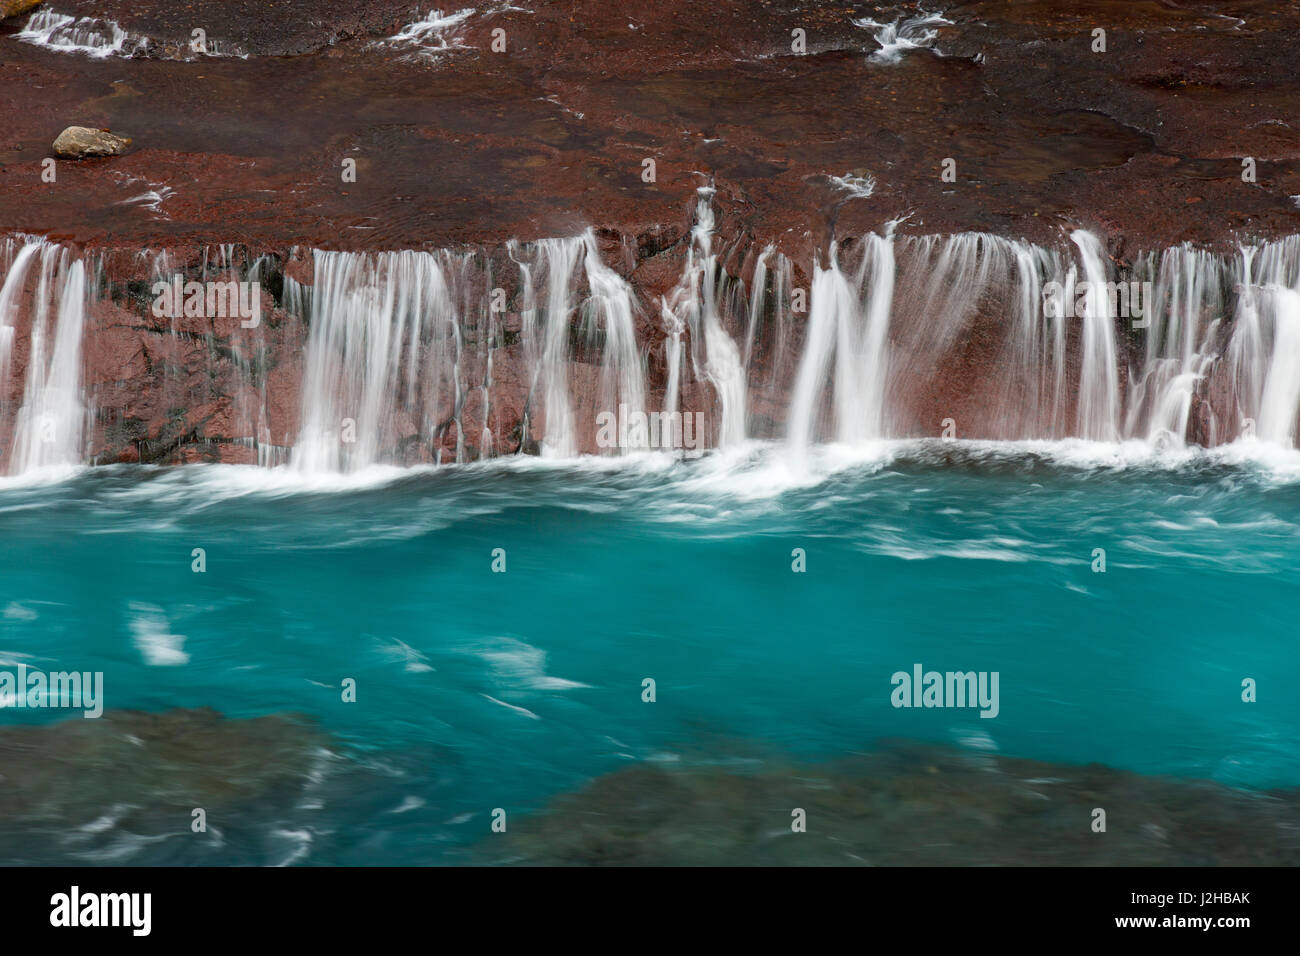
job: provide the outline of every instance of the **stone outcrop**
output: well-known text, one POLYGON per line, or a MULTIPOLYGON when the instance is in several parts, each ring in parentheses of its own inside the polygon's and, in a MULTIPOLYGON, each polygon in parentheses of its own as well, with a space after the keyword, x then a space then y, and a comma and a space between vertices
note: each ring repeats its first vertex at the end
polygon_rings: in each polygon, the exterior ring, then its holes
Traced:
POLYGON ((911 50, 896 63, 876 62, 877 30, 857 23, 903 21, 917 14, 911 3, 857 3, 813 7, 790 0, 728 0, 707 4, 667 0, 630 15, 603 0, 486 8, 447 34, 448 50, 426 58, 382 41, 402 29, 410 5, 368 5, 363 17, 314 0, 280 4, 206 2, 182 9, 159 1, 79 0, 67 13, 102 18, 161 43, 186 41, 197 22, 212 44, 236 43, 251 56, 210 56, 195 64, 92 59, 5 40, 0 73, 0 110, 8 119, 0 182, 0 231, 51 232, 90 244, 245 243, 268 251, 296 245, 380 249, 504 242, 573 234, 587 224, 635 237, 678 224, 704 174, 742 205, 745 230, 804 262, 834 233, 861 234, 903 217, 902 231, 923 234, 979 230, 1051 243, 1069 225, 1087 226, 1130 248, 1161 248, 1183 241, 1230 244, 1236 235, 1278 236, 1300 230, 1300 122, 1293 111, 1300 86, 1289 41, 1300 29, 1300 7, 1241 0, 1230 10, 1207 0, 1170 7, 1087 0, 955 4, 930 47, 911 50), (31 190, 31 176, 48 153, 50 117, 80 116, 87 125, 132 131, 137 147, 120 161, 61 174, 57 189, 31 190), (878 184, 870 198, 854 198, 831 181, 851 170, 867 171, 878 184), (347 31, 278 45, 276 37, 354 17, 347 31), (164 184, 174 193, 156 209, 125 201, 164 184), (1093 29, 1106 29, 1106 52, 1093 52, 1093 29), (505 30, 505 52, 490 49, 494 29, 505 30), (941 179, 944 159, 955 160, 955 183, 941 179), (793 30, 806 32, 806 51, 792 50, 793 30), (1242 181, 1245 158, 1255 160, 1255 182, 1242 181), (343 178, 343 160, 355 160, 355 182, 343 178), (642 178, 646 159, 656 162, 653 182, 642 178))
MULTIPOLYGON (((681 279, 699 185, 714 183, 719 220, 715 249, 726 272, 748 283, 759 251, 771 246, 788 257, 801 288, 830 245, 899 223, 899 235, 944 235, 973 229, 1060 247, 1065 231, 1082 225, 1100 234, 1116 267, 1184 240, 1227 251, 1240 239, 1300 233, 1300 88, 1288 39, 1300 31, 1300 7, 1245 0, 1232 6, 1193 0, 1175 7, 1087 0, 955 3, 929 43, 885 63, 875 24, 916 17, 913 4, 875 2, 813 7, 790 0, 654 3, 631 15, 602 0, 486 7, 443 33, 425 54, 385 41, 411 22, 407 4, 379 3, 351 12, 313 0, 276 4, 199 2, 182 9, 158 0, 69 0, 68 14, 109 21, 156 44, 99 60, 2 38, 0 111, 11 120, 0 154, 0 234, 46 234, 106 259, 105 284, 87 325, 85 383, 96 409, 91 450, 99 461, 255 460, 249 437, 276 449, 296 436, 307 321, 284 308, 273 279, 264 288, 264 324, 257 336, 196 321, 155 322, 140 291, 152 279, 137 252, 167 248, 186 276, 196 276, 208 251, 234 242, 247 262, 268 254, 281 274, 312 283, 308 250, 475 249, 508 268, 507 243, 598 231, 606 259, 636 290, 652 401, 667 381, 657 304, 681 279), (110 163, 60 163, 57 183, 40 183, 53 116, 134 133, 133 148, 110 163), (207 56, 199 67, 155 57, 157 49, 186 42, 197 23, 217 50, 224 43, 249 54, 207 56), (505 30, 505 51, 491 49, 495 29, 505 30), (1096 28, 1106 30, 1106 51, 1094 50, 1096 28), (955 181, 941 178, 946 159, 954 160, 955 181), (845 188, 846 173, 874 190, 845 188)), ((474 445, 486 425, 504 449, 519 449, 530 375, 519 352, 519 312, 508 309, 493 358, 491 391, 484 361, 460 369, 468 396, 460 428, 443 427, 437 448, 411 449, 412 461, 474 445)), ((1003 317, 988 307, 935 369, 916 421, 978 419, 977 382, 997 382, 1003 317)), ((750 388, 755 435, 778 431, 789 400, 785 390, 750 388)), ((12 422, 30 349, 19 326, 0 405, 12 422)), ((571 391, 579 404, 595 389, 596 367, 575 362, 571 391)), ((760 346, 751 382, 792 379, 760 346)), ((712 390, 695 381, 682 396, 688 407, 712 408, 712 390)), ((803 319, 790 327, 786 355, 799 354, 803 319)), ((1189 438, 1210 435, 1199 409, 1189 438)))

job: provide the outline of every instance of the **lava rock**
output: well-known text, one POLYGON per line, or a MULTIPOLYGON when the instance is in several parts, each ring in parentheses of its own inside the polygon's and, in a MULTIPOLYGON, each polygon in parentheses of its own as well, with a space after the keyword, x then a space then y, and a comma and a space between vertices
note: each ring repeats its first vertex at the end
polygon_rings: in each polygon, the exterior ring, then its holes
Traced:
POLYGON ((63 158, 79 159, 89 157, 120 155, 126 151, 126 147, 132 142, 130 138, 117 136, 105 130, 76 126, 70 126, 60 133, 53 144, 55 154, 63 158))

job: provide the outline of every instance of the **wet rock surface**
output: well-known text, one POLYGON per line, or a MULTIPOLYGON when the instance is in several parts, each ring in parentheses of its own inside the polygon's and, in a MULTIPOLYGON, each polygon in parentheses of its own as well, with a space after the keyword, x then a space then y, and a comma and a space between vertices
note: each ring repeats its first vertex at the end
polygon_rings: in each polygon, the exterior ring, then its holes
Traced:
MULTIPOLYGON (((914 4, 863 3, 808 7, 784 0, 666 3, 628 12, 606 2, 494 5, 432 19, 392 3, 323 8, 316 0, 225 4, 62 0, 41 10, 116 25, 129 36, 111 56, 61 52, 16 39, 24 17, 0 26, 0 108, 12 121, 0 146, 0 232, 40 233, 106 259, 104 286, 87 328, 85 381, 96 415, 87 457, 99 462, 263 461, 252 440, 279 454, 297 435, 307 321, 265 287, 262 328, 253 334, 215 320, 159 321, 151 317, 141 250, 164 251, 187 278, 201 278, 220 245, 235 243, 245 264, 267 254, 304 286, 313 283, 310 249, 456 248, 486 257, 511 286, 509 243, 597 230, 603 260, 630 283, 642 308, 637 329, 655 408, 667 381, 658 304, 682 279, 699 186, 713 182, 719 265, 745 283, 767 245, 791 258, 790 284, 807 289, 814 260, 898 219, 900 235, 942 235, 976 229, 1074 252, 1064 234, 1079 225, 1097 232, 1120 275, 1143 252, 1187 241, 1230 252, 1238 239, 1278 237, 1300 231, 1300 82, 1293 45, 1300 9, 1260 1, 956 3, 921 27, 914 4), (132 132, 131 151, 108 162, 57 161, 53 183, 42 178, 52 136, 73 115, 88 125, 132 132), (886 24, 915 45, 888 53, 886 24), (195 29, 205 32, 209 54, 184 50, 195 29), (1243 181, 1243 159, 1254 161, 1255 181, 1243 181), (941 178, 945 159, 954 160, 955 181, 941 178), (493 51, 494 31, 504 30, 505 51, 493 51)), ((1002 436, 983 422, 1005 353, 1006 307, 987 303, 940 362, 905 348, 924 406, 908 410, 901 432, 927 434, 952 415, 969 435, 1002 436)), ((513 309, 491 343, 493 388, 485 409, 486 361, 466 362, 462 435, 443 411, 437 439, 390 458, 411 463, 475 455, 485 425, 502 451, 536 450, 521 433, 531 385, 513 309)), ((751 434, 781 434, 805 322, 796 316, 779 351, 764 330, 751 355, 751 434)), ((0 386, 0 458, 29 361, 29 317, 18 317, 10 377, 0 386)), ((589 407, 597 370, 577 359, 570 388, 589 407)), ((688 381, 682 406, 717 413, 712 388, 688 381)), ((1228 436, 1196 418, 1187 438, 1210 443, 1228 436)), ((1069 379, 1080 363, 1070 342, 1069 379)))
POLYGON ((1127 249, 1293 232, 1300 223, 1300 132, 1293 37, 1300 21, 1295 7, 1251 0, 1229 3, 958 3, 947 9, 932 44, 881 63, 876 29, 854 21, 902 22, 918 13, 912 5, 859 3, 811 8, 780 0, 658 4, 629 13, 602 1, 486 8, 416 44, 379 43, 417 18, 394 4, 325 9, 315 2, 174 5, 66 1, 59 13, 112 20, 134 34, 181 44, 195 28, 248 54, 179 61, 146 57, 93 59, 16 42, 11 20, 0 37, 0 106, 15 119, 0 153, 0 229, 55 233, 86 242, 244 241, 262 247, 394 248, 574 234, 583 225, 603 226, 643 246, 658 231, 686 226, 692 192, 708 174, 746 210, 732 226, 803 260, 831 234, 859 234, 906 215, 904 229, 920 233, 978 229, 1054 242, 1064 224, 1093 226, 1127 249), (135 134, 137 150, 114 170, 61 170, 59 183, 36 189, 53 116, 71 113, 135 134), (157 211, 121 206, 141 182, 175 190, 157 211), (867 170, 878 182, 870 198, 850 198, 827 178, 867 170), (1257 163, 1257 182, 1241 181, 1245 156, 1257 163), (944 158, 956 160, 956 182, 939 178, 944 158), (791 51, 793 30, 806 32, 806 53, 791 51), (1094 29, 1106 30, 1106 53, 1092 51, 1094 29), (493 29, 505 30, 506 51, 492 51, 493 29), (340 175, 344 159, 356 160, 355 183, 340 175), (656 160, 655 182, 641 178, 645 159, 656 160))
POLYGON ((1295 823, 1300 796, 1296 791, 1244 792, 1212 783, 1143 776, 1101 766, 1073 767, 896 740, 877 751, 826 764, 770 765, 751 770, 705 767, 674 769, 643 765, 597 779, 580 792, 558 798, 544 813, 512 816, 507 831, 480 842, 475 862, 535 865, 995 865, 1146 866, 1295 865, 1300 859, 1300 834, 1295 823), (793 809, 806 811, 806 832, 792 832, 793 809), (1105 810, 1105 833, 1092 830, 1095 808, 1105 810))

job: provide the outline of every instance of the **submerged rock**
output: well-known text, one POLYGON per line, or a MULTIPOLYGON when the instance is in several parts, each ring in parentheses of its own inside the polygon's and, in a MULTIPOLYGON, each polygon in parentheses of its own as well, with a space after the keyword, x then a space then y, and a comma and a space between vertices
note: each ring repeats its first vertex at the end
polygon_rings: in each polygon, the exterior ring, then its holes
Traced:
POLYGON ((44 0, 0 0, 0 20, 25 12, 39 5, 44 0))
POLYGON ((154 863, 167 860, 262 864, 272 852, 263 847, 256 821, 287 817, 323 761, 329 758, 328 738, 301 719, 283 715, 231 720, 209 708, 162 712, 110 711, 97 720, 73 719, 47 725, 0 727, 0 864, 138 862, 134 855, 149 847, 154 863), (194 810, 203 809, 206 831, 193 830, 194 810))
POLYGON ((110 156, 123 154, 132 141, 130 138, 117 136, 110 131, 77 126, 71 126, 62 131, 52 144, 55 154, 63 158, 80 159, 90 157, 110 156))
POLYGON ((451 756, 441 748, 419 744, 392 751, 358 751, 328 734, 306 716, 282 712, 247 718, 230 718, 210 708, 178 708, 163 712, 105 711, 101 719, 72 718, 49 724, 0 726, 0 866, 33 865, 369 865, 379 861, 435 862, 451 835, 440 824, 449 814, 436 796, 451 756))
POLYGON ((601 777, 578 792, 558 798, 546 813, 512 818, 508 834, 496 834, 479 845, 478 860, 535 865, 1182 865, 1295 865, 1300 862, 1300 836, 1295 829, 1300 791, 1247 792, 1212 783, 1141 775, 1100 766, 1067 766, 908 742, 833 763, 771 766, 749 773, 706 767, 678 771, 642 766, 601 777), (794 811, 803 810, 806 832, 793 832, 794 811), (1105 810, 1105 833, 1093 829, 1098 810, 1105 810))

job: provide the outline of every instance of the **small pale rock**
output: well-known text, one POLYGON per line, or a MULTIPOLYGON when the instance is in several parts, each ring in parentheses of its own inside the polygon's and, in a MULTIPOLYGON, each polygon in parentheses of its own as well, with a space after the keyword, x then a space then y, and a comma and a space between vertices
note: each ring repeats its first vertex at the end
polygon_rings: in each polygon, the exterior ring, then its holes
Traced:
POLYGON ((131 143, 131 139, 115 135, 105 130, 76 126, 72 126, 65 129, 56 139, 53 144, 54 153, 60 157, 78 159, 89 157, 119 155, 125 152, 127 146, 131 143))

